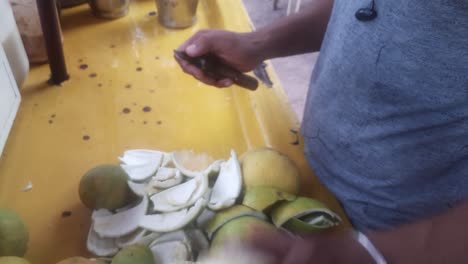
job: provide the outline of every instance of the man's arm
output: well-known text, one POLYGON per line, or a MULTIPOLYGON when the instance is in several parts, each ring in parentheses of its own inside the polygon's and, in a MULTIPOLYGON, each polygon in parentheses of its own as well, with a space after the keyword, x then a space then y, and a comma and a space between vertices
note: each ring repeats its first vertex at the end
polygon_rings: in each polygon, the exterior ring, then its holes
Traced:
MULTIPOLYGON (((468 200, 443 214, 385 231, 368 232, 367 235, 389 264, 439 264, 443 263, 458 264, 468 264, 468 200)), ((373 263, 372 259, 366 250, 355 240, 351 234, 327 235, 318 235, 300 239, 294 238, 276 233, 259 233, 252 237, 250 244, 253 248, 268 255, 274 256, 277 264, 339 263, 348 264, 362 264, 373 263)))
POLYGON ((453 264, 460 263, 468 263, 468 202, 465 202, 443 214, 397 228, 383 232, 369 232, 368 237, 382 253, 389 263, 449 263, 453 264))
POLYGON ((319 51, 325 34, 332 10, 334 0, 316 0, 306 7, 299 13, 287 17, 287 18, 279 20, 263 28, 259 29, 256 33, 259 40, 263 42, 262 45, 265 49, 265 59, 288 56, 309 52, 319 51))
MULTIPOLYGON (((269 25, 254 32, 242 33, 238 33, 221 30, 203 30, 198 32, 182 44, 178 49, 184 51, 190 56, 195 57, 210 53, 215 54, 232 67, 240 71, 246 72, 253 69, 264 60, 272 58, 292 55, 319 50, 324 36, 333 5, 333 0, 316 0, 298 13, 279 20, 269 25)), ((186 61, 176 57, 176 59, 185 72, 192 75, 199 80, 208 84, 220 87, 225 87, 232 84, 232 80, 227 79, 223 80, 215 80, 207 76, 200 70, 186 61)))

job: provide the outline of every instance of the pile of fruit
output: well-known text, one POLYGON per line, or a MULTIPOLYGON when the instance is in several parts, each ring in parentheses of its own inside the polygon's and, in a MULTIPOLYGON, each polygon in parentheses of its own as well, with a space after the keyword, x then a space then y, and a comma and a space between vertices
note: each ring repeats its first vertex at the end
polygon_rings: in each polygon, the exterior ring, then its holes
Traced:
MULTIPOLYGON (((228 263, 262 263, 261 259, 244 251, 240 254, 222 251, 226 244, 241 243, 249 238, 251 231, 260 229, 270 232, 287 232, 293 235, 318 232, 339 225, 340 218, 319 201, 310 198, 297 196, 299 187, 299 172, 296 166, 287 156, 266 147, 246 152, 239 159, 233 150, 228 160, 216 160, 206 154, 198 154, 191 151, 177 151, 169 153, 153 150, 128 150, 120 157, 121 165, 102 165, 88 171, 80 180, 79 193, 82 203, 92 210, 91 224, 86 243, 88 250, 95 255, 95 259, 74 257, 63 260, 57 264, 121 264, 228 263)), ((10 210, 0 209, 0 264, 28 264, 27 260, 21 258, 25 253, 29 235, 20 217, 10 210)))
POLYGON ((251 230, 262 229, 278 232, 279 229, 295 234, 317 232, 340 224, 340 218, 317 200, 297 196, 299 185, 299 171, 293 162, 286 156, 272 149, 263 148, 247 152, 239 159, 233 150, 228 160, 216 160, 206 154, 198 154, 191 151, 177 151, 170 153, 153 150, 128 150, 119 158, 122 164, 98 166, 84 175, 81 181, 79 191, 82 202, 92 210, 92 224, 88 235, 87 246, 88 250, 105 261, 115 264, 137 263, 144 264, 188 263, 199 262, 207 252, 222 248, 225 243, 247 239, 251 230))

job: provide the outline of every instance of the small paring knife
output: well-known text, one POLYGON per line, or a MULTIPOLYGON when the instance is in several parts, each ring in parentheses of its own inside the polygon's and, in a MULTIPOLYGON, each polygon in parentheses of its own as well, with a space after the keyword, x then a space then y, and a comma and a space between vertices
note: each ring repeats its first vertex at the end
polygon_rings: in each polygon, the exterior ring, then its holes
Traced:
POLYGON ((198 57, 191 57, 183 51, 174 50, 175 56, 179 58, 188 62, 201 70, 207 75, 217 80, 228 78, 232 80, 235 84, 239 86, 253 91, 257 89, 259 84, 257 79, 249 75, 243 73, 229 66, 224 63, 216 56, 212 54, 203 55, 198 57))

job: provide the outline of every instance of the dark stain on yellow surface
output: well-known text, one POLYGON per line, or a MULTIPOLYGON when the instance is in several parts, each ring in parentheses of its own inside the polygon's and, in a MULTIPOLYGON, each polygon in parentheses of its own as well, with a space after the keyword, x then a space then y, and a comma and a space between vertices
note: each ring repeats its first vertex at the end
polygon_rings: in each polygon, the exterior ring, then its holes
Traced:
POLYGON ((133 86, 131 84, 127 84, 126 83, 125 88, 129 89, 133 86))
POLYGON ((143 69, 142 67, 137 67, 136 70, 137 71, 141 72, 143 69))
POLYGON ((97 74, 96 73, 93 73, 89 74, 90 79, 91 78, 93 78, 97 77, 97 74))
POLYGON ((90 136, 89 135, 85 135, 81 138, 85 141, 86 141, 90 140, 90 136))
POLYGON ((122 109, 122 113, 127 114, 131 112, 130 108, 125 107, 125 108, 122 109))
POLYGON ((62 218, 70 217, 72 214, 72 212, 70 211, 63 211, 62 214, 62 218))
POLYGON ((78 67, 82 70, 84 70, 88 68, 88 65, 86 64, 82 64, 78 67))
POLYGON ((155 16, 157 14, 156 11, 152 11, 147 14, 150 16, 155 16))
POLYGON ((159 119, 156 123, 158 124, 156 125, 161 125, 162 123, 161 119, 160 121, 159 119))
POLYGON ((142 108, 143 112, 149 112, 153 109, 149 106, 146 106, 142 108))

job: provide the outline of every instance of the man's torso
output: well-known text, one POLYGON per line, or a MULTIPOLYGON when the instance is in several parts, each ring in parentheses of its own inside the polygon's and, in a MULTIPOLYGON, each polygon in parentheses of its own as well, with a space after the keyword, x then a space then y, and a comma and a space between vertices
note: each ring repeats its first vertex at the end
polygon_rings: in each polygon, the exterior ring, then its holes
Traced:
POLYGON ((351 219, 358 228, 385 228, 444 211, 464 199, 468 199, 468 1, 462 0, 407 1, 403 0, 384 1, 376 0, 377 19, 366 22, 358 21, 353 14, 359 9, 370 5, 371 0, 335 0, 335 5, 318 62, 313 75, 303 122, 303 132, 306 144, 306 155, 313 168, 323 183, 337 195, 351 219))

